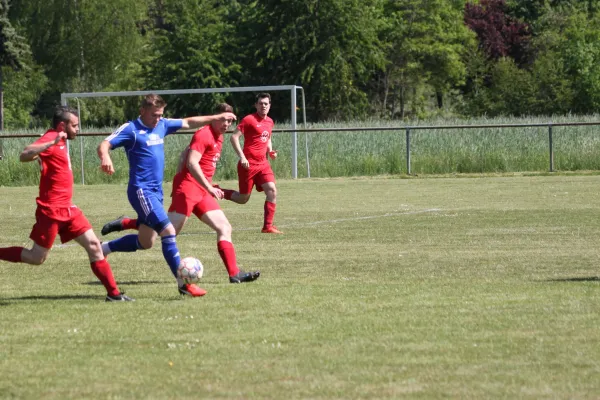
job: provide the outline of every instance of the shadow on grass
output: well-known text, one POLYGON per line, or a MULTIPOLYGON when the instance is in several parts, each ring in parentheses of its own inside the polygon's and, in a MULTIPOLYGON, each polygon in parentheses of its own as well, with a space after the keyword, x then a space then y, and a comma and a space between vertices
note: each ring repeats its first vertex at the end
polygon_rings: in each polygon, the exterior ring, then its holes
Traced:
MULTIPOLYGON (((149 281, 117 281, 117 285, 136 285, 155 284, 164 284, 169 282, 163 281, 159 281, 151 280, 149 281)), ((101 285, 103 284, 99 281, 91 281, 83 283, 85 285, 101 285)))
POLYGON ((600 277, 594 276, 590 277, 583 277, 563 278, 545 280, 548 282, 587 282, 600 281, 600 277))
POLYGON ((89 299, 96 300, 100 299, 104 300, 105 295, 101 296, 95 295, 30 295, 32 296, 9 297, 0 299, 0 305, 8 305, 10 301, 33 300, 80 300, 89 299))

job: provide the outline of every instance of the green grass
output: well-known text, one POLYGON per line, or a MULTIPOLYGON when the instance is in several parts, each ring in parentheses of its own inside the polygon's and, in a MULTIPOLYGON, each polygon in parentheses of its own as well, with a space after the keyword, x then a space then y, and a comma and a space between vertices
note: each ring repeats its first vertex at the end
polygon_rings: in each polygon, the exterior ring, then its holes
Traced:
MULTIPOLYGON (((91 273, 84 251, 75 245, 55 246, 43 267, 0 262, 0 398, 61 399, 179 398, 336 399, 417 398, 594 399, 600 392, 600 337, 597 330, 600 311, 600 223, 597 197, 600 175, 522 176, 524 175, 463 178, 376 178, 280 180, 276 224, 286 235, 260 235, 263 195, 255 192, 248 204, 221 203, 234 228, 234 242, 241 267, 261 269, 262 277, 252 284, 230 285, 217 253, 214 234, 194 218, 177 240, 182 254, 199 257, 205 265, 204 299, 180 299, 158 247, 134 254, 112 254, 109 258, 121 287, 138 300, 130 304, 104 304, 104 291, 91 273)), ((35 188, 0 188, 1 227, 0 246, 25 245, 33 222, 35 188)), ((97 231, 108 220, 130 211, 123 185, 76 186, 75 199, 97 231)))
MULTIPOLYGON (((415 130, 411 131, 411 173, 421 175, 462 173, 549 172, 550 162, 547 127, 517 127, 511 128, 435 129, 415 130)), ((406 131, 400 129, 392 131, 314 132, 297 134, 297 177, 341 177, 407 174, 406 147, 406 131)), ((577 171, 600 170, 600 138, 597 134, 598 126, 553 127, 554 171, 577 171)), ((71 143, 71 159, 76 182, 82 182, 82 152, 83 156, 83 178, 86 184, 126 183, 128 176, 127 160, 122 148, 111 152, 117 173, 109 177, 100 171, 95 148, 105 136, 81 137, 71 143)), ((599 122, 598 115, 585 116, 560 116, 549 118, 484 118, 467 120, 449 119, 426 121, 379 121, 309 124, 307 128, 381 127, 460 125, 527 124, 578 122, 599 122)), ((25 167, 17 160, 22 149, 34 139, 29 138, 17 139, 3 139, 5 158, 0 164, 0 186, 37 185, 37 166, 33 164, 25 167)), ((292 135, 288 133, 274 133, 273 144, 279 151, 279 158, 271 163, 277 178, 292 178, 292 135)), ((176 169, 179 153, 189 142, 191 134, 177 134, 165 140, 166 157, 165 180, 171 180, 176 169)), ((215 180, 237 179, 237 159, 227 135, 215 180)), ((86 128, 83 132, 106 132, 106 137, 113 128, 86 128)), ((279 124, 277 128, 288 128, 287 124, 279 124)))

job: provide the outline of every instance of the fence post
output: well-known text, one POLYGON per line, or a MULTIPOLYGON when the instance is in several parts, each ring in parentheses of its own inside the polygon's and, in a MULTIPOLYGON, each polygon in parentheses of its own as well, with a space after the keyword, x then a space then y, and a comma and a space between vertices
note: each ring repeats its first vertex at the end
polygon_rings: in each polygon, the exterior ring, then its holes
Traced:
POLYGON ((410 129, 408 126, 406 129, 406 150, 407 174, 411 176, 411 161, 410 142, 410 129))
POLYGON ((549 145, 549 171, 553 173, 554 167, 554 162, 553 157, 554 159, 553 148, 553 141, 552 128, 552 124, 548 125, 549 145))
MULTIPOLYGON (((79 138, 80 148, 80 158, 81 178, 81 185, 85 185, 84 159, 84 153, 83 136, 79 138)), ((77 116, 79 121, 80 133, 81 131, 81 120, 80 103, 79 98, 75 98, 77 102, 77 116)))

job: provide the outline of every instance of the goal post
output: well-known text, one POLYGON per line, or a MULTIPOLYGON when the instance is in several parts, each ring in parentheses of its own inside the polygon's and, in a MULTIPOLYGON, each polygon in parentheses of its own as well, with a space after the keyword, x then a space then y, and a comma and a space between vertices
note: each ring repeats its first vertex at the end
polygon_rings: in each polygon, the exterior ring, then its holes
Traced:
MULTIPOLYGON (((303 123, 306 127, 305 95, 302 87, 295 85, 275 85, 271 86, 260 86, 219 88, 185 89, 159 90, 128 91, 112 92, 98 92, 64 93, 61 94, 61 104, 67 106, 69 99, 76 99, 78 103, 77 108, 80 114, 80 108, 79 99, 86 98, 113 97, 142 96, 149 94, 167 95, 190 94, 232 93, 237 92, 261 92, 284 91, 289 91, 291 98, 291 120, 292 142, 291 156, 292 160, 292 178, 297 180, 298 174, 298 170, 297 166, 298 162, 297 137, 297 90, 301 91, 303 123)), ((82 184, 84 184, 84 173, 82 167, 82 184)))

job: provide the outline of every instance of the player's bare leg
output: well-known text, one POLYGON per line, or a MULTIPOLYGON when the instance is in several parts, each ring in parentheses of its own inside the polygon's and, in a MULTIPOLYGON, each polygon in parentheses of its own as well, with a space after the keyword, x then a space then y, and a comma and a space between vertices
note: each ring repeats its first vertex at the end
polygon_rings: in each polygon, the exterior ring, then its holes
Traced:
MULTIPOLYGON (((152 248, 155 241, 158 235, 155 230, 148 226, 144 224, 140 224, 138 231, 138 239, 140 244, 144 249, 148 249, 152 248)), ((165 229, 161 232, 161 236, 163 236, 163 232, 165 232, 164 235, 166 235, 165 229)), ((174 230, 170 233, 174 234, 174 230)))
POLYGON ((263 227, 261 232, 264 233, 282 234, 283 233, 274 226, 273 223, 276 207, 277 190, 274 182, 266 182, 261 186, 266 195, 266 199, 264 205, 264 222, 263 227))
POLYGON ((42 265, 48 257, 50 249, 45 248, 34 243, 31 249, 23 248, 21 252, 21 262, 34 265, 42 265))
POLYGON ((260 271, 251 271, 247 272, 240 269, 237 265, 236 255, 232 241, 232 229, 228 220, 222 210, 213 210, 207 212, 200 217, 201 221, 212 228, 217 234, 217 249, 228 272, 230 283, 235 283, 250 282, 256 280, 260 275, 260 271))
POLYGON ((107 291, 106 302, 126 301, 136 301, 119 291, 110 265, 104 256, 101 244, 99 240, 91 228, 87 231, 73 240, 79 244, 86 250, 92 271, 101 282, 107 291))
POLYGON ((169 212, 168 215, 170 221, 175 229, 177 236, 180 233, 188 219, 189 218, 185 215, 174 212, 169 212))

